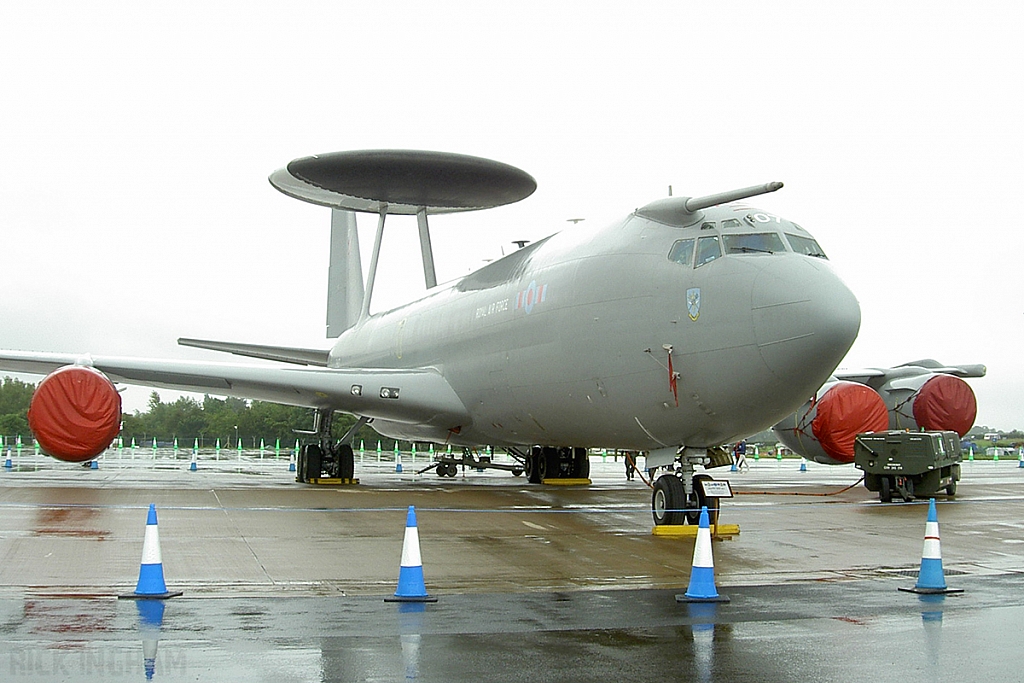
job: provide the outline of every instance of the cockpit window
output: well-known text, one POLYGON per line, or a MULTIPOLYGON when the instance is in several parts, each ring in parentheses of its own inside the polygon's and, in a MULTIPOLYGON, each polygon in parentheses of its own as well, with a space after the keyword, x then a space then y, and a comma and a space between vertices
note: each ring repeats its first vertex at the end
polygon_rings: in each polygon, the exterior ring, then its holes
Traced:
POLYGON ((763 253, 772 254, 786 251, 781 238, 777 233, 770 232, 768 233, 740 234, 727 234, 723 236, 724 245, 727 254, 763 253))
POLYGON ((814 239, 789 233, 785 234, 794 252, 809 256, 827 259, 827 257, 814 239))
POLYGON ((714 236, 708 236, 700 237, 697 244, 696 262, 695 267, 699 267, 721 256, 718 235, 714 236))
POLYGON ((687 266, 691 266, 695 240, 691 239, 680 240, 674 243, 668 255, 669 260, 687 266))
POLYGON ((741 222, 737 219, 727 219, 723 221, 722 226, 724 229, 733 228, 737 228, 742 227, 741 222))

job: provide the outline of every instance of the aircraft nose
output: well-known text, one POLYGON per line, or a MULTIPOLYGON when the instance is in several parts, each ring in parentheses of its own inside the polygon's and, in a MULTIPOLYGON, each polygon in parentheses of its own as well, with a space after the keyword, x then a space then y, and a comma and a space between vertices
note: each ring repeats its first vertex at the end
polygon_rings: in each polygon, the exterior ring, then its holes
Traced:
POLYGON ((796 256, 786 259, 781 259, 769 266, 755 278, 752 290, 752 312, 758 348, 766 365, 776 376, 789 382, 807 381, 812 384, 823 382, 844 357, 856 338, 860 323, 860 307, 855 297, 835 273, 827 261, 796 256))

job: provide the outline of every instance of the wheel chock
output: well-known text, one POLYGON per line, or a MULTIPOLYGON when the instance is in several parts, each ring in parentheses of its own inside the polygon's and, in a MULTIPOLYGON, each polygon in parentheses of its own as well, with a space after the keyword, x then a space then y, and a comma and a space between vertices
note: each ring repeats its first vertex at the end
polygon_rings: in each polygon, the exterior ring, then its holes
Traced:
POLYGON ((562 486, 586 486, 592 484, 592 480, 588 478, 546 478, 541 480, 541 483, 545 485, 562 486))
MULTIPOLYGON (((655 525, 652 530, 652 535, 662 537, 687 538, 694 538, 697 536, 699 527, 694 525, 655 525)), ((740 526, 736 524, 716 524, 714 525, 709 525, 710 531, 710 535, 714 538, 721 538, 728 539, 740 534, 740 526)))

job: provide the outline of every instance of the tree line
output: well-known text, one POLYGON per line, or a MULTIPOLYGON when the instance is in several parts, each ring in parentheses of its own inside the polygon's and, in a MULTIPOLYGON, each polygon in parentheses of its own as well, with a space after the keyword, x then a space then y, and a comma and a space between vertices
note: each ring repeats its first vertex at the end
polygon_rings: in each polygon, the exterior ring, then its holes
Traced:
MULTIPOLYGON (((206 395, 201 402, 186 396, 165 404, 155 390, 150 395, 147 410, 122 415, 121 437, 126 445, 134 438, 138 444, 171 443, 177 438, 182 447, 190 447, 197 439, 202 447, 213 447, 218 440, 224 448, 235 447, 240 439, 244 448, 257 447, 262 439, 270 446, 280 439, 282 446, 292 446, 298 437, 296 430, 312 430, 315 412, 311 409, 233 398, 220 399, 206 395)), ((31 434, 26 416, 36 385, 6 376, 0 384, 0 433, 8 438, 27 437, 31 434)), ((362 438, 369 449, 380 440, 383 448, 391 450, 395 441, 378 436, 371 428, 365 426, 356 433, 356 446, 362 438)), ((352 416, 339 413, 333 418, 332 433, 339 439, 357 420, 352 416)))

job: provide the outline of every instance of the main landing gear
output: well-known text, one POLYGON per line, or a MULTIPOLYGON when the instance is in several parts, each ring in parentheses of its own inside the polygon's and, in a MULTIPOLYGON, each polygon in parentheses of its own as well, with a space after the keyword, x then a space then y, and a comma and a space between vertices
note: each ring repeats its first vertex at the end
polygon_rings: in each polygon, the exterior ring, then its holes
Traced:
POLYGON ((523 456, 525 472, 530 483, 540 483, 546 479, 588 479, 590 474, 590 464, 587 449, 578 447, 574 448, 562 447, 564 448, 534 446, 529 453, 523 456))
POLYGON ((711 524, 717 524, 720 501, 718 497, 706 495, 703 482, 712 480, 712 476, 703 473, 694 475, 695 465, 700 464, 707 468, 728 464, 729 456, 721 449, 686 449, 678 458, 679 468, 664 474, 655 481, 652 497, 652 514, 656 525, 669 525, 698 524, 701 508, 707 506, 711 524))
POLYGON ((368 418, 360 418, 344 437, 336 443, 331 436, 331 426, 333 419, 333 411, 317 410, 314 416, 314 427, 312 431, 302 433, 315 437, 315 442, 303 445, 299 450, 296 472, 296 481, 306 483, 355 484, 359 482, 354 477, 354 453, 350 442, 352 437, 358 429, 368 422, 368 418))

